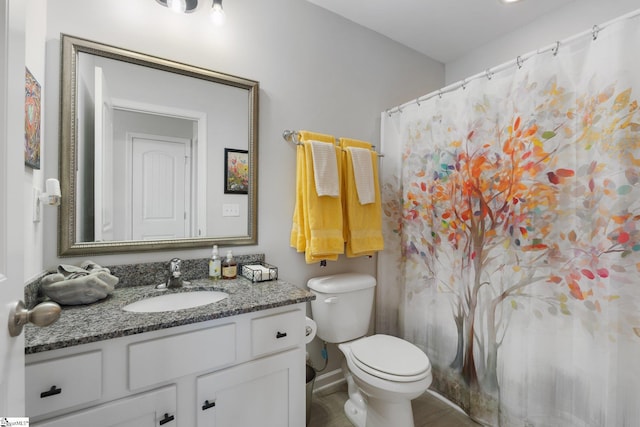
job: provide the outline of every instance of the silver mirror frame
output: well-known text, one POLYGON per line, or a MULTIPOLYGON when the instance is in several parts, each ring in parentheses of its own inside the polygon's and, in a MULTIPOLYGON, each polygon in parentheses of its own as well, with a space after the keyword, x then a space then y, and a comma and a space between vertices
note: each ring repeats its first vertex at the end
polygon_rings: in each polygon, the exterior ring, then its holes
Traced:
POLYGON ((62 257, 180 249, 203 247, 210 247, 214 244, 235 246, 257 244, 258 136, 258 107, 259 82, 128 50, 95 42, 61 33, 60 125, 59 138, 59 175, 62 193, 61 202, 58 213, 58 255, 62 257), (249 129, 248 140, 249 163, 248 218, 248 232, 245 236, 184 238, 165 240, 137 241, 76 242, 76 201, 77 140, 76 105, 77 95, 77 55, 82 52, 95 55, 231 86, 247 90, 249 107, 248 116, 249 129))

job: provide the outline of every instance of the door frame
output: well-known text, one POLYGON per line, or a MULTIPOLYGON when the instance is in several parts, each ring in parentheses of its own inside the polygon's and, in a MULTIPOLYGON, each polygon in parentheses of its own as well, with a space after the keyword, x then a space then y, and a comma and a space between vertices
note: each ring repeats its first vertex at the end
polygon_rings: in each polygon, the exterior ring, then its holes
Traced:
POLYGON ((25 183, 24 148, 25 29, 26 23, 26 2, 19 0, 0 0, 0 416, 22 417, 25 413, 24 348, 24 334, 14 338, 9 336, 7 325, 9 310, 14 303, 24 298, 24 239, 26 222, 24 212, 25 185, 15 185, 25 183))
POLYGON ((105 170, 113 170, 113 107, 108 88, 108 83, 101 67, 94 66, 95 103, 94 116, 94 230, 94 241, 113 240, 113 220, 113 179, 105 180, 105 170), (105 216, 110 220, 105 224, 105 216), (106 181, 110 181, 106 187, 106 181))
POLYGON ((191 231, 193 237, 207 236, 207 181, 206 177, 207 165, 207 146, 208 122, 206 112, 184 109, 129 100, 113 97, 112 101, 114 109, 147 114, 152 114, 194 121, 197 125, 196 137, 192 141, 192 163, 191 167, 192 191, 190 196, 191 202, 191 231))

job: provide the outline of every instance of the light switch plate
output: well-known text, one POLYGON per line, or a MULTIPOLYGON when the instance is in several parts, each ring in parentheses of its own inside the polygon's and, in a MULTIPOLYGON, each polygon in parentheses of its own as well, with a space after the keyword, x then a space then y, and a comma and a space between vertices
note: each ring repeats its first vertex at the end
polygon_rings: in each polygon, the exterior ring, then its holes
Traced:
POLYGON ((222 216, 225 217, 234 217, 240 216, 239 209, 239 205, 237 204, 223 204, 222 211, 222 216))

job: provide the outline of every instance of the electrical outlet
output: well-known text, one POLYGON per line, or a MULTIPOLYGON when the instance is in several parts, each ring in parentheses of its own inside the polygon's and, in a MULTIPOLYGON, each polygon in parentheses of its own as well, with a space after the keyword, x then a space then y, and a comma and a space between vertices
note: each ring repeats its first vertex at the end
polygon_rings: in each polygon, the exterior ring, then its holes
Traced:
POLYGON ((39 198, 41 192, 42 191, 36 188, 33 188, 32 194, 33 196, 32 201, 33 199, 32 212, 32 220, 35 224, 36 223, 40 222, 41 218, 41 207, 42 205, 39 198))
POLYGON ((235 217, 240 216, 239 209, 239 205, 237 204, 223 204, 222 211, 222 216, 225 217, 235 217))

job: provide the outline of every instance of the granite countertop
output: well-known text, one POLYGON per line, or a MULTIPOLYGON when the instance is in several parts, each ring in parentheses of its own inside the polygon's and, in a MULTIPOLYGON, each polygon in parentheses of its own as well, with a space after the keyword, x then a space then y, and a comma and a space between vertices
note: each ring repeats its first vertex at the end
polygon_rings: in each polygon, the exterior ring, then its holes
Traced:
POLYGON ((239 275, 237 279, 212 281, 208 279, 195 280, 183 288, 174 290, 157 289, 153 286, 137 286, 118 288, 108 297, 92 304, 75 306, 64 306, 59 320, 48 327, 36 327, 30 324, 25 326, 25 353, 30 354, 162 329, 233 316, 245 313, 310 301, 316 298, 312 293, 282 280, 253 283, 239 275), (125 305, 144 298, 174 292, 184 292, 192 290, 217 290, 227 292, 229 297, 216 303, 188 309, 156 313, 135 313, 122 310, 125 305))

